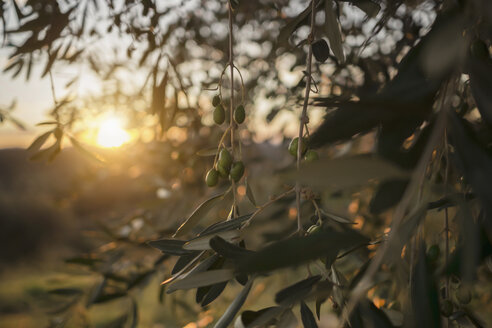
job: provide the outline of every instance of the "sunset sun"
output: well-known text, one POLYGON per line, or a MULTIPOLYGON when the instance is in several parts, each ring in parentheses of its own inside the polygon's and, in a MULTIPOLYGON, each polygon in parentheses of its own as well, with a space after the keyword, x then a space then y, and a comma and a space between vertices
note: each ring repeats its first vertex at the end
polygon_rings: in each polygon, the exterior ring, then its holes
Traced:
POLYGON ((97 139, 97 143, 99 146, 108 148, 119 147, 124 144, 130 140, 130 136, 128 132, 124 128, 123 122, 120 118, 116 117, 108 117, 101 121, 98 130, 97 139))

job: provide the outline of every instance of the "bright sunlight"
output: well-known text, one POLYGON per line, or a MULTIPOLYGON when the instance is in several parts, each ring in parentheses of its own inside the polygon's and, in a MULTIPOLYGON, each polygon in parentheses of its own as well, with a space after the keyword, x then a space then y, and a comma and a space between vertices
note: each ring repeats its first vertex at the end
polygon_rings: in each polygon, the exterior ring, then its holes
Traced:
POLYGON ((128 132, 124 129, 122 120, 117 117, 112 116, 102 120, 99 126, 97 137, 97 144, 103 147, 110 148, 119 147, 130 140, 130 136, 128 132))

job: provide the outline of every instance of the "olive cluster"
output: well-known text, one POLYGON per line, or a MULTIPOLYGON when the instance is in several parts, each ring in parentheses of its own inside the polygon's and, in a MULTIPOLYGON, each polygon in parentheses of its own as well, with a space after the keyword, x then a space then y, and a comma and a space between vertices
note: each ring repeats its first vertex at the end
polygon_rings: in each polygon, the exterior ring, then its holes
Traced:
MULTIPOLYGON (((302 139, 302 143, 301 147, 302 147, 301 153, 303 156, 305 161, 307 162, 311 162, 315 161, 320 158, 319 157, 318 153, 314 150, 308 148, 308 142, 307 138, 303 137, 302 139)), ((295 158, 297 158, 299 139, 300 138, 296 137, 290 142, 289 147, 288 149, 290 154, 295 158)))
MULTIPOLYGON (((214 122, 218 125, 221 125, 225 120, 225 110, 221 103, 221 100, 219 95, 215 95, 212 101, 213 106, 215 107, 213 113, 213 118, 214 122)), ((245 110, 243 105, 238 105, 234 111, 233 116, 234 116, 234 120, 237 124, 241 124, 244 122, 245 118, 245 110)))
MULTIPOLYGON (((219 178, 228 179, 232 181, 237 182, 241 179, 244 174, 245 168, 242 161, 235 161, 229 150, 225 148, 220 148, 219 155, 215 163, 213 168, 208 171, 205 179, 207 186, 212 187, 216 186, 218 184, 219 178)), ((214 121, 218 126, 225 122, 225 111, 222 105, 220 95, 215 95, 212 101, 214 107, 213 116, 214 121)), ((245 110, 243 105, 238 105, 233 113, 234 121, 238 124, 244 123, 245 118, 245 110)))

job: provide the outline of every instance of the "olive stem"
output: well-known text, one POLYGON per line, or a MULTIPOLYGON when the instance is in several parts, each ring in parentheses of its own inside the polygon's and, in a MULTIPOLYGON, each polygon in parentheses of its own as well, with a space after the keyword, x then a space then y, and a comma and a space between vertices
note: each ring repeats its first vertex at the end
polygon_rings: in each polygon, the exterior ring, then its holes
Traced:
MULTIPOLYGON (((228 13, 229 35, 229 56, 230 80, 230 127, 230 134, 231 152, 234 158, 235 152, 234 135, 235 129, 233 112, 234 110, 234 78, 233 43, 233 14, 232 5, 230 0, 228 2, 228 13)), ((232 213, 231 218, 234 218, 237 214, 237 205, 236 186, 234 179, 231 179, 231 181, 233 192, 233 200, 232 213)))
MULTIPOLYGON (((303 106, 299 124, 298 144, 297 151, 297 159, 296 163, 297 171, 300 171, 301 159, 302 154, 303 142, 304 127, 306 123, 307 119, 307 112, 309 97, 311 89, 312 71, 312 43, 314 36, 315 18, 316 14, 315 9, 316 9, 315 0, 311 0, 311 14, 310 33, 307 41, 309 48, 308 47, 307 63, 306 86, 303 106)), ((296 195, 297 221, 297 229, 299 234, 302 234, 303 229, 301 219, 301 187, 299 181, 296 181, 296 187, 295 185, 296 195)))
POLYGON ((262 211, 267 207, 275 202, 280 199, 290 194, 295 191, 295 188, 291 188, 285 192, 271 199, 262 205, 258 207, 254 213, 252 215, 245 223, 243 226, 243 228, 248 226, 254 217, 255 217, 262 211))

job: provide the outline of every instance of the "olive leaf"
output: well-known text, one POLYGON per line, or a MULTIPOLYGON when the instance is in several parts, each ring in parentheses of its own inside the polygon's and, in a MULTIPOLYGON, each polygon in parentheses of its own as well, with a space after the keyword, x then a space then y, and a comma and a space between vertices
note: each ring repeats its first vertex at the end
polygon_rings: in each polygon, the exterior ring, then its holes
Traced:
POLYGON ((246 191, 246 195, 249 201, 255 206, 257 206, 255 198, 249 182, 248 178, 245 179, 246 191))
POLYGON ((36 138, 27 149, 30 152, 34 153, 38 152, 51 135, 52 135, 53 131, 50 131, 46 132, 36 138))
POLYGON ((315 318, 312 312, 309 308, 305 303, 304 301, 301 301, 300 305, 301 319, 304 327, 307 328, 317 328, 318 326, 316 322, 315 318))
POLYGON ((323 231, 304 237, 294 237, 274 243, 257 252, 245 257, 238 262, 238 272, 250 273, 257 272, 266 272, 290 266, 295 266, 321 257, 334 250, 338 250, 366 243, 367 239, 361 235, 353 231, 337 232, 328 230, 323 231))
POLYGON ((319 274, 314 276, 310 277, 300 281, 292 285, 287 287, 280 291, 275 295, 275 302, 278 304, 287 305, 301 300, 307 296, 311 291, 316 283, 320 281, 321 277, 319 274))
POLYGON ((254 279, 251 278, 243 289, 229 306, 225 312, 217 322, 213 328, 224 328, 228 327, 244 303, 250 291, 253 284, 254 279))
POLYGON ((183 248, 183 247, 186 242, 186 241, 174 239, 158 239, 160 240, 149 241, 148 244, 153 247, 158 249, 164 253, 172 255, 180 256, 185 255, 192 253, 194 253, 190 250, 187 250, 183 248))
POLYGON ((207 215, 209 211, 223 199, 226 193, 222 193, 212 197, 204 202, 198 206, 188 219, 184 222, 181 225, 173 236, 175 238, 179 237, 187 233, 193 229, 198 222, 206 215, 207 215))
POLYGON ((251 251, 228 242, 222 238, 218 235, 217 235, 211 238, 209 243, 211 248, 217 252, 217 253, 226 258, 234 260, 239 260, 244 256, 254 252, 251 251))
POLYGON ((227 231, 217 232, 213 234, 208 234, 197 237, 191 240, 184 244, 183 248, 186 250, 206 250, 211 249, 210 242, 211 239, 218 236, 224 240, 229 241, 233 240, 240 236, 240 230, 229 230, 227 231))
POLYGON ((387 161, 371 156, 355 156, 335 159, 321 159, 314 162, 303 164, 298 172, 293 170, 286 177, 298 181, 302 184, 308 185, 313 188, 321 188, 324 190, 327 188, 334 188, 338 190, 364 184, 371 180, 380 180, 407 176, 409 174, 387 161))
POLYGON ((426 247, 424 242, 420 242, 418 259, 414 269, 412 277, 411 294, 412 305, 414 316, 414 325, 420 327, 440 327, 440 312, 438 292, 436 283, 426 256, 426 247))
POLYGON ((342 44, 342 39, 340 25, 337 18, 335 14, 334 4, 334 0, 325 0, 325 23, 324 27, 332 50, 339 63, 343 63, 345 61, 345 57, 342 44))
POLYGON ((229 269, 221 269, 215 270, 206 271, 188 275, 181 279, 177 279, 171 284, 170 284, 166 293, 171 293, 177 290, 182 290, 193 289, 199 287, 212 285, 230 280, 234 278, 234 274, 233 270, 229 269))

